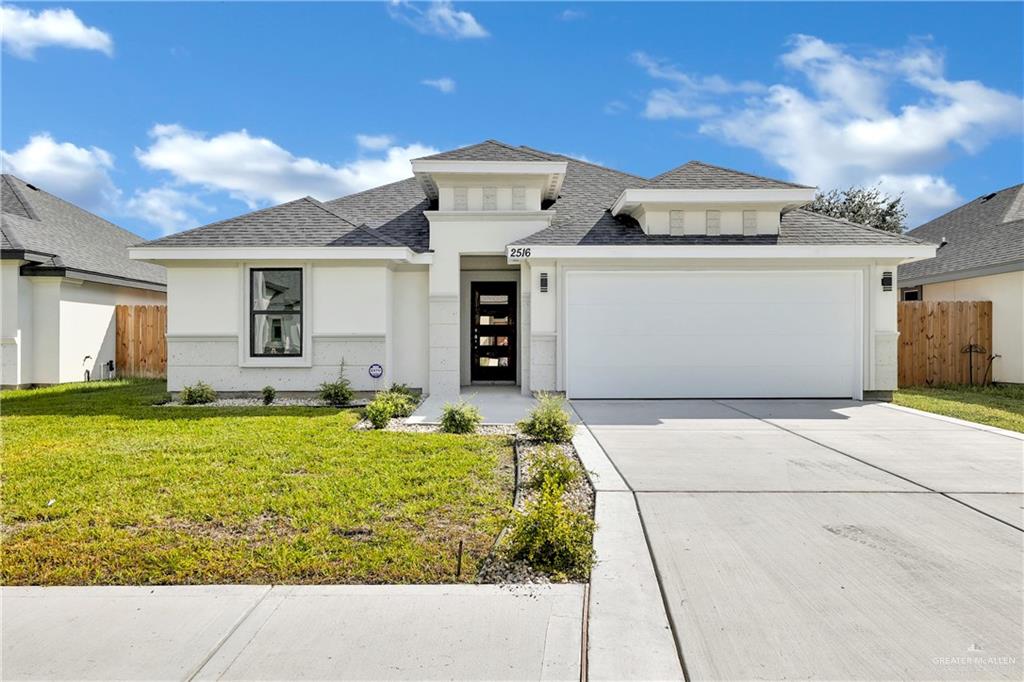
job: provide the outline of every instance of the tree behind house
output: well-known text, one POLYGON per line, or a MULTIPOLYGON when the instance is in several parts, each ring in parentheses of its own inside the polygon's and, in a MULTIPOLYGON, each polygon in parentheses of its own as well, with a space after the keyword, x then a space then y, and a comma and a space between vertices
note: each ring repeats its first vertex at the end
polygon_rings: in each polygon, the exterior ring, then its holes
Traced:
POLYGON ((901 233, 904 229, 907 212, 900 195, 894 198, 882 193, 878 187, 851 187, 844 190, 834 189, 826 193, 818 193, 813 202, 805 208, 812 211, 890 232, 901 233))

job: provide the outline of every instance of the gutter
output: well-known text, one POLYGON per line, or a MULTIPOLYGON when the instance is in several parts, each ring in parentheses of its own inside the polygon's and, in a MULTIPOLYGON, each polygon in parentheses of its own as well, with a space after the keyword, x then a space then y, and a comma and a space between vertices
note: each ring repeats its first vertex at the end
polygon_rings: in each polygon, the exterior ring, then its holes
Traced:
POLYGON ((162 292, 166 292, 167 288, 166 283, 162 283, 96 272, 64 267, 57 267, 30 265, 23 265, 20 270, 20 275, 28 277, 61 277, 108 285, 132 287, 162 292))

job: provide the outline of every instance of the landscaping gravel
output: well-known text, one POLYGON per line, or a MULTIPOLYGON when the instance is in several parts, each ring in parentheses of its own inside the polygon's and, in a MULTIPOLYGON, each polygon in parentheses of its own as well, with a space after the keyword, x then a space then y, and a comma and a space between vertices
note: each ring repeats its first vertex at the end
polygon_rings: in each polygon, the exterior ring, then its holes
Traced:
MULTIPOLYGON (((188 405, 176 400, 161 404, 162 406, 179 407, 202 407, 211 408, 234 407, 289 407, 293 406, 314 407, 335 407, 318 398, 277 397, 270 405, 264 405, 262 398, 258 397, 250 398, 219 398, 213 402, 193 405, 188 405)), ((343 407, 365 407, 367 400, 355 400, 343 407)))

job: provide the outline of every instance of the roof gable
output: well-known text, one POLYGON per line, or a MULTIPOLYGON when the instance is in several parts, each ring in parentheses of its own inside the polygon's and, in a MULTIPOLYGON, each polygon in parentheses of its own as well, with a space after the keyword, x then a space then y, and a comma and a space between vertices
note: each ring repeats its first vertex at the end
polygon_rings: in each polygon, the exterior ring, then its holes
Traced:
POLYGON ((810 189, 811 187, 750 174, 693 160, 686 163, 651 179, 644 187, 651 189, 769 189, 794 188, 810 189))
POLYGON ((540 161, 551 160, 551 155, 546 154, 522 147, 516 147, 494 140, 485 140, 487 141, 424 157, 416 160, 509 161, 540 161))

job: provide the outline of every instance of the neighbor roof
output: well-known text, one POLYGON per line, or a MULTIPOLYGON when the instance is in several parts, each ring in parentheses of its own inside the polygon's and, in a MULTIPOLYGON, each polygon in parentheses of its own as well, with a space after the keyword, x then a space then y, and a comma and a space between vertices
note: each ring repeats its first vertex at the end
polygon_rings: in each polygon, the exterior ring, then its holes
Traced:
POLYGON ((45 191, 10 174, 0 176, 0 228, 3 257, 31 261, 34 273, 41 274, 54 273, 62 270, 160 285, 166 285, 165 269, 160 266, 128 259, 127 248, 139 242, 141 237, 45 191))
MULTIPOLYGON (((802 186, 692 161, 651 180, 559 154, 490 140, 423 158, 435 160, 519 161, 564 161, 568 166, 558 199, 543 206, 555 212, 550 227, 517 243, 580 245, 598 244, 715 243, 857 244, 918 243, 902 236, 794 210, 783 217, 783 235, 764 237, 657 237, 644 234, 632 218, 612 216, 609 209, 624 189, 640 188, 749 189, 796 187, 802 186)), ((347 236, 356 224, 384 239, 402 244, 419 253, 429 250, 429 224, 424 212, 436 208, 414 177, 319 204, 341 219, 334 221, 300 202, 313 202, 312 198, 295 201, 147 243, 142 246, 276 246, 280 245, 345 246, 354 245, 347 236)))
POLYGON ((899 266, 900 285, 911 286, 929 281, 942 281, 1005 271, 1024 270, 1024 183, 979 197, 911 231, 908 235, 937 244, 946 243, 938 249, 936 257, 899 266))

